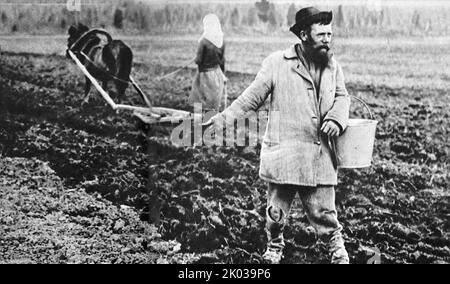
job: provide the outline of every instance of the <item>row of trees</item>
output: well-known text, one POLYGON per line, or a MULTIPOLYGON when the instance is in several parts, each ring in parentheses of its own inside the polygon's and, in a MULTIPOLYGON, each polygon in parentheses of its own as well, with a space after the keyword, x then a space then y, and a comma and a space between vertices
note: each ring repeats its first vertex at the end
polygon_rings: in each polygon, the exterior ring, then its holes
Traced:
MULTIPOLYGON (((198 33, 201 29, 201 20, 205 14, 212 12, 216 13, 222 21, 225 30, 230 33, 273 33, 287 30, 295 21, 295 14, 301 7, 294 4, 287 5, 271 3, 267 0, 260 0, 252 4, 149 4, 126 1, 112 3, 104 2, 83 6, 81 12, 69 12, 64 6, 16 5, 0 6, 0 18, 1 24, 0 31, 4 33, 17 32, 29 33, 64 32, 70 24, 79 21, 91 26, 113 29, 128 33, 144 33, 149 34, 168 33, 198 33)), ((385 33, 410 35, 415 34, 419 35, 428 34, 442 35, 449 33, 450 14, 448 9, 433 8, 421 9, 420 14, 417 10, 391 7, 386 7, 376 10, 371 10, 364 6, 333 6, 335 29, 337 34, 354 36, 381 35, 385 33)))

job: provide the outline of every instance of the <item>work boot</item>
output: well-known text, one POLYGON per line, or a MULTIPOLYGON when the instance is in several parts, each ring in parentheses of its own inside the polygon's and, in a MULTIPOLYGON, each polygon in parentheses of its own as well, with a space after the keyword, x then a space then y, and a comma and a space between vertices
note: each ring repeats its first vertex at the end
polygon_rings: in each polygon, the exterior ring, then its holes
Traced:
POLYGON ((331 264, 349 264, 349 257, 347 252, 345 248, 344 241, 341 233, 339 232, 335 232, 331 238, 329 242, 329 250, 331 257, 331 264))
POLYGON ((269 263, 272 264, 278 264, 280 263, 283 256, 282 251, 283 250, 268 247, 266 251, 263 256, 263 259, 269 263))
POLYGON ((279 264, 282 258, 285 245, 283 234, 284 229, 285 225, 285 215, 281 208, 273 206, 269 206, 267 210, 267 218, 266 229, 268 241, 267 245, 267 249, 263 256, 263 259, 271 264, 279 264))

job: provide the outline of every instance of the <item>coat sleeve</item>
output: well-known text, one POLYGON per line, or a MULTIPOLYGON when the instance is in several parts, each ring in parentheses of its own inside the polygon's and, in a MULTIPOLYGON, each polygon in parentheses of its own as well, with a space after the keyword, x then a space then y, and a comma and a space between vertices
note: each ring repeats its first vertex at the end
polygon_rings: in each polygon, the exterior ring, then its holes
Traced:
POLYGON ((333 106, 325 117, 324 121, 331 120, 336 122, 340 126, 342 131, 345 130, 348 124, 349 116, 350 102, 350 98, 345 85, 345 81, 343 72, 341 66, 337 63, 336 82, 336 89, 334 102, 333 106))
POLYGON ((262 106, 273 89, 273 67, 271 61, 272 61, 270 56, 263 61, 262 66, 256 77, 249 87, 226 109, 221 114, 226 117, 227 121, 229 121, 232 119, 238 119, 244 117, 247 113, 251 111, 255 111, 261 106, 262 106))

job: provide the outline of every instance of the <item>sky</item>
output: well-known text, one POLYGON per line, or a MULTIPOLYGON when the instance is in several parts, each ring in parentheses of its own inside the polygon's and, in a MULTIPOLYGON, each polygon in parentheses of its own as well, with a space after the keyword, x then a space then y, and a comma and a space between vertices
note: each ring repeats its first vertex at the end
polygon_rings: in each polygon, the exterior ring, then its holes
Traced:
MULTIPOLYGON (((450 0, 268 0, 272 3, 285 3, 289 4, 293 3, 302 6, 309 5, 326 6, 328 5, 335 6, 340 4, 345 5, 364 5, 373 7, 382 6, 407 6, 411 7, 430 6, 450 6, 450 0)), ((252 4, 261 0, 125 0, 127 1, 131 1, 153 3, 163 4, 168 3, 247 3, 252 4)), ((30 4, 35 3, 51 5, 52 4, 58 4, 65 5, 67 1, 81 1, 81 3, 90 2, 113 2, 124 1, 122 0, 0 0, 0 5, 5 4, 30 4)))

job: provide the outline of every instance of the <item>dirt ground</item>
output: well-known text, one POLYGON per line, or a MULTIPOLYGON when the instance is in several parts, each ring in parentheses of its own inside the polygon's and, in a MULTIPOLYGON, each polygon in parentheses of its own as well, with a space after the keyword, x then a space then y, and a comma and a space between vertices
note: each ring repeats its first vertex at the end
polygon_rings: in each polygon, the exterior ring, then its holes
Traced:
MULTIPOLYGON (((259 148, 177 148, 169 142, 169 135, 174 126, 164 125, 146 127, 128 113, 117 113, 108 108, 97 93, 90 104, 81 106, 84 79, 73 63, 62 56, 4 52, 0 59, 0 205, 0 263, 260 263, 265 244, 264 221, 266 185, 258 178, 259 148)), ((449 159, 450 99, 445 90, 433 89, 391 88, 384 86, 353 84, 348 84, 349 92, 366 100, 379 121, 373 166, 369 170, 341 170, 337 196, 338 212, 352 263, 373 263, 375 251, 380 253, 382 263, 450 263, 449 203, 449 159)), ((158 65, 147 66, 140 64, 134 68, 135 79, 141 83, 155 105, 185 110, 193 70, 186 70, 165 81, 157 81, 156 77, 174 69, 158 65)), ((287 240, 285 263, 325 263, 329 262, 324 243, 317 241, 296 199, 285 236, 287 240)), ((255 76, 230 72, 230 101, 242 92, 255 76)), ((128 103, 141 104, 140 100, 129 88, 128 103)), ((362 115, 362 109, 354 107, 352 116, 362 115)))

